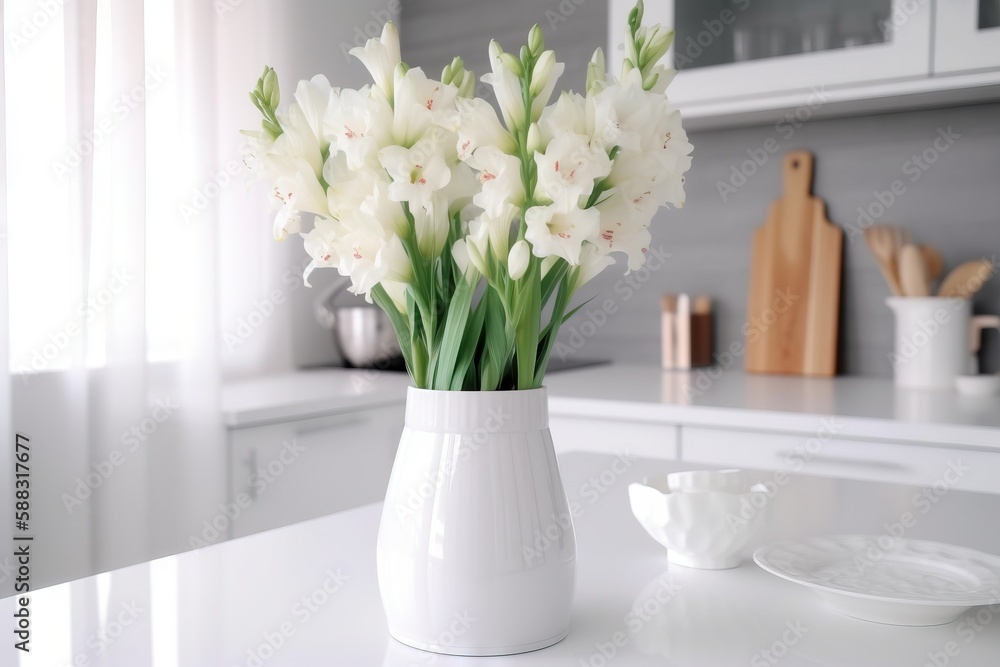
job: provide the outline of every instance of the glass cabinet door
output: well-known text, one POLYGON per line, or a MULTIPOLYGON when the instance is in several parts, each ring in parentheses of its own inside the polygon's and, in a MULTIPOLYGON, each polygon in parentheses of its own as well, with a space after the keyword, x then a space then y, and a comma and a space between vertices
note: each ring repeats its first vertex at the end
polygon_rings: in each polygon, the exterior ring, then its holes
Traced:
POLYGON ((1000 68, 1000 0, 937 0, 935 21, 936 27, 934 73, 953 73, 1000 68))
POLYGON ((884 44, 892 41, 891 0, 755 0, 702 0, 698 2, 687 0, 674 3, 674 24, 677 46, 674 52, 674 66, 679 70, 713 66, 806 53, 844 49, 873 44, 884 44))
MULTIPOLYGON (((677 31, 670 56, 679 73, 672 87, 672 97, 679 103, 711 102, 785 92, 789 93, 927 76, 930 69, 930 0, 662 0, 645 2, 647 22, 662 22, 677 31)), ((625 18, 633 0, 610 0, 611 61, 621 63, 625 18)))

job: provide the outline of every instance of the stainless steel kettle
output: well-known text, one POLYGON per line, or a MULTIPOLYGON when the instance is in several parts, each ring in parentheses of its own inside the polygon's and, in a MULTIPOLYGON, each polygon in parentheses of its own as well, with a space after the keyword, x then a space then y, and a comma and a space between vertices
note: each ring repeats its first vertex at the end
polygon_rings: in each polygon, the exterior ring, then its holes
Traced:
POLYGON ((320 325, 333 331, 335 341, 342 355, 352 366, 361 368, 387 366, 398 361, 401 351, 389 318, 377 305, 366 302, 363 297, 352 294, 345 288, 351 283, 348 277, 340 277, 314 302, 314 313, 320 325))

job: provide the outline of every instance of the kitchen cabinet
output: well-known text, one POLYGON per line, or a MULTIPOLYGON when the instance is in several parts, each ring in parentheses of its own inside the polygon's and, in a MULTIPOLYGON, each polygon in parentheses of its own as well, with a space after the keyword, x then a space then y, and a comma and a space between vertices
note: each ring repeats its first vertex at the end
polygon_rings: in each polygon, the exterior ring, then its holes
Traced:
POLYGON ((937 0, 935 7, 935 38, 933 68, 936 75, 991 68, 1000 68, 1000 0, 937 0))
POLYGON ((942 489, 952 489, 993 493, 1000 493, 1000 453, 956 448, 917 446, 873 440, 854 440, 834 437, 822 432, 797 435, 689 426, 681 428, 683 460, 714 465, 753 468, 830 477, 886 482, 942 489))
POLYGON ((229 496, 230 509, 229 537, 238 537, 378 501, 384 497, 404 418, 403 404, 398 404, 273 424, 233 429, 229 432, 230 461, 229 496))
POLYGON ((625 453, 631 456, 660 459, 676 459, 678 454, 678 436, 677 427, 673 425, 631 420, 601 419, 573 416, 550 415, 550 427, 556 452, 584 451, 600 453, 625 453))
MULTIPOLYGON (((1000 98, 1000 35, 997 0, 855 0, 802 2, 793 0, 666 0, 646 5, 646 23, 661 22, 676 29, 676 39, 668 57, 679 72, 670 89, 671 101, 682 109, 691 128, 787 121, 791 128, 775 127, 782 133, 813 117, 960 103, 1000 98)), ((633 0, 611 0, 609 4, 610 53, 614 68, 622 61, 625 21, 633 0)))
POLYGON ((896 389, 891 378, 840 377, 831 379, 754 375, 717 369, 687 373, 665 372, 656 367, 616 364, 608 366, 576 370, 548 378, 551 426, 557 452, 579 450, 609 454, 625 445, 637 456, 661 460, 681 460, 697 467, 704 465, 746 468, 899 484, 1000 494, 1000 418, 994 398, 977 399, 950 392, 896 389))

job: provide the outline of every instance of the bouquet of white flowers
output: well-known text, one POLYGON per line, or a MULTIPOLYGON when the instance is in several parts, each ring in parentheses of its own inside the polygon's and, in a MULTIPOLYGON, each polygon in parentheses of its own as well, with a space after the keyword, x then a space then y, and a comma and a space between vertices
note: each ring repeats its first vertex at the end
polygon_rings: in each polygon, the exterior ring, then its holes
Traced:
POLYGON ((630 271, 642 267, 650 239, 649 225, 659 206, 684 204, 683 174, 690 168, 692 147, 664 91, 675 73, 659 64, 672 42, 673 31, 642 25, 642 0, 629 14, 626 56, 619 79, 607 73, 600 48, 589 62, 585 95, 569 91, 549 103, 563 66, 544 45, 541 29, 535 24, 518 56, 490 42, 491 73, 481 77, 495 92, 503 122, 489 102, 473 96, 475 78, 458 57, 435 80, 401 62, 398 35, 392 23, 386 24, 381 37, 351 51, 367 68, 375 82, 358 90, 333 88, 323 75, 299 82, 292 102, 280 113, 276 72, 267 67, 250 97, 263 116, 263 130, 248 133, 254 146, 251 167, 274 185, 276 239, 299 231, 311 260, 304 279, 316 268, 333 267, 352 281, 350 290, 376 302, 392 320, 411 377, 416 387, 443 390, 531 389, 541 385, 559 326, 576 311, 567 309, 575 292, 623 253, 630 271), (302 213, 314 214, 313 228, 302 233, 302 213))

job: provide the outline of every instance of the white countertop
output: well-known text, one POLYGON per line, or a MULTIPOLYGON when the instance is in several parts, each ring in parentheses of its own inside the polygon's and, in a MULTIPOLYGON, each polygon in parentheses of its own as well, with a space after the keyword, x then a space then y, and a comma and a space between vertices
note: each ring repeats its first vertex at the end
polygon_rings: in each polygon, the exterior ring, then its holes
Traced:
POLYGON ((685 372, 661 370, 657 367, 615 364, 556 373, 545 378, 550 395, 550 411, 554 414, 641 420, 770 432, 815 433, 817 418, 836 417, 838 438, 874 438, 911 443, 943 444, 1000 449, 1000 397, 972 398, 949 391, 896 390, 890 378, 845 376, 829 379, 747 374, 737 370, 708 369, 685 372))
MULTIPOLYGON (((627 483, 654 472, 677 470, 690 464, 634 461, 611 482, 613 457, 579 453, 559 457, 570 502, 581 507, 576 523, 579 549, 577 591, 569 637, 556 646, 532 653, 497 659, 447 657, 424 653, 398 644, 388 636, 377 589, 374 552, 380 505, 368 506, 33 592, 31 600, 31 656, 15 652, 11 633, 14 599, 0 600, 0 615, 8 625, 0 665, 102 665, 109 667, 327 666, 522 665, 687 665, 709 667, 720 665, 866 665, 919 667, 954 641, 959 653, 948 660, 949 667, 994 666, 1000 653, 1000 613, 986 611, 992 620, 969 630, 974 609, 953 624, 919 628, 880 625, 845 617, 827 608, 812 591, 764 573, 750 561, 731 571, 702 571, 667 565, 666 554, 632 519, 627 500, 627 483), (801 634, 776 664, 761 653, 781 641, 791 623, 801 634), (603 492, 596 492, 591 479, 604 479, 603 492), (602 659, 602 653, 614 650, 613 660, 602 659)), ((881 533, 904 512, 914 510, 915 488, 876 483, 795 476, 772 497, 765 541, 838 533, 881 533)), ((1000 554, 1000 532, 994 531, 1000 511, 1000 496, 951 491, 923 514, 905 536, 947 542, 1000 554)))
POLYGON ((405 402, 406 389, 410 383, 408 374, 404 372, 356 369, 327 368, 294 372, 226 383, 222 393, 222 410, 226 426, 236 428, 280 421, 288 421, 349 411, 353 409, 405 402))
MULTIPOLYGON (((608 364, 548 374, 546 378, 552 414, 697 425, 743 430, 810 434, 815 432, 817 418, 836 417, 838 437, 887 440, 908 443, 1000 449, 1000 397, 971 398, 948 391, 896 390, 890 378, 844 376, 831 379, 745 374, 741 371, 716 368, 686 372, 664 371, 654 366, 608 364)), ((324 369, 297 372, 226 384, 223 394, 223 411, 226 424, 232 428, 346 412, 356 408, 404 403, 409 379, 406 373, 368 370, 324 369)))

